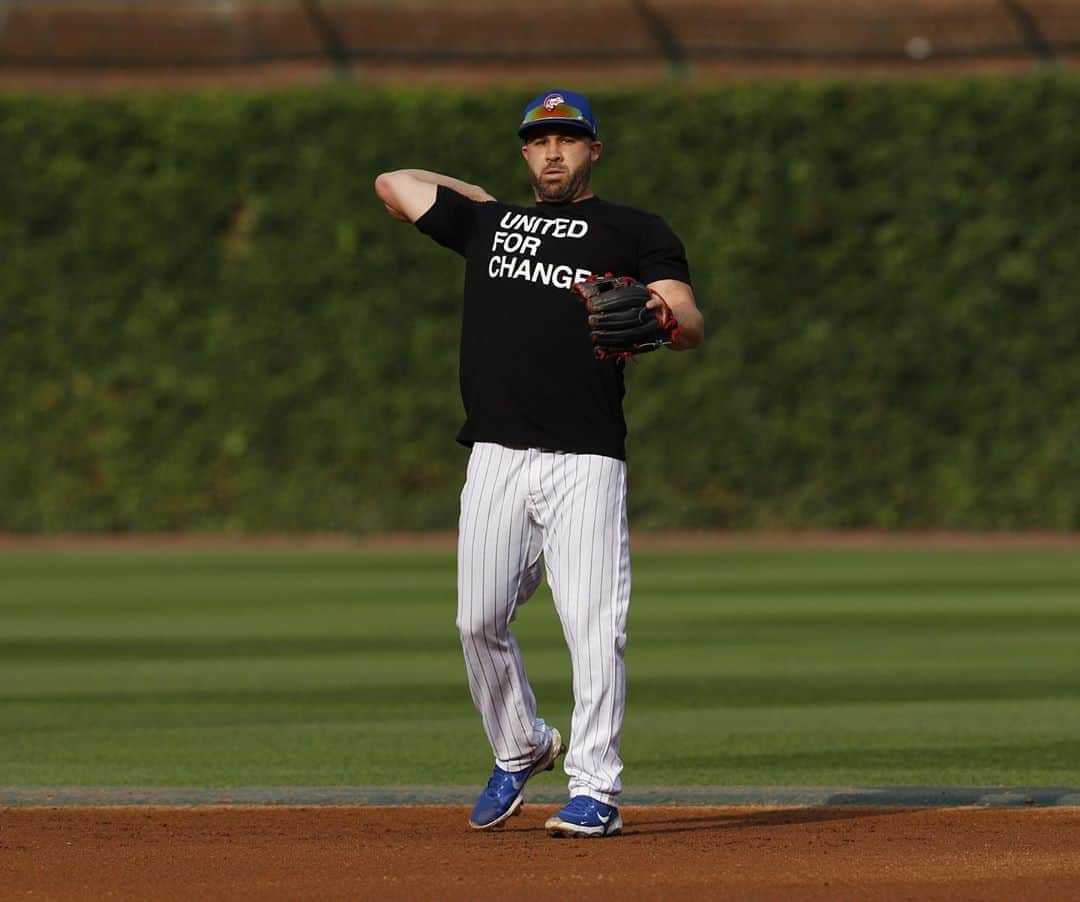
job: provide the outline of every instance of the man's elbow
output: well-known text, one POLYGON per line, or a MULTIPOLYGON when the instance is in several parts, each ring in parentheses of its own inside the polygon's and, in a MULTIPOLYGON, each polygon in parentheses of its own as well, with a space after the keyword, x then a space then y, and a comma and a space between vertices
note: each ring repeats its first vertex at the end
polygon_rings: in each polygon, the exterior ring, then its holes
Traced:
POLYGON ((693 336, 693 348, 699 347, 703 342, 705 337, 705 327, 703 318, 699 316, 693 336))
POLYGON ((375 191, 378 197, 386 204, 394 206, 393 202, 396 197, 395 185, 398 173, 394 172, 382 172, 376 178, 374 184, 375 191))
POLYGON ((698 314, 692 317, 686 317, 681 324, 677 343, 674 349, 681 350, 690 350, 699 347, 704 340, 705 331, 703 318, 698 314))
POLYGON ((401 183, 402 174, 397 172, 384 172, 377 176, 374 183, 375 192, 383 204, 387 212, 392 218, 407 223, 412 221, 405 211, 401 183))

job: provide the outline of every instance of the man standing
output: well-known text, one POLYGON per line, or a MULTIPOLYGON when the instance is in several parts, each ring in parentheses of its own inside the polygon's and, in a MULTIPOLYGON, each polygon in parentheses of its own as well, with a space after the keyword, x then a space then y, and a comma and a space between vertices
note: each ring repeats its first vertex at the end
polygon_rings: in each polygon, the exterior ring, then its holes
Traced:
POLYGON ((552 836, 608 836, 622 831, 617 801, 621 786, 620 734, 625 706, 624 648, 631 582, 627 523, 623 359, 597 359, 586 322, 586 310, 571 286, 606 273, 632 277, 658 294, 647 305, 658 313, 673 313, 667 336, 673 351, 697 347, 704 337, 703 319, 695 304, 683 244, 658 216, 598 199, 590 187, 591 169, 603 152, 589 99, 572 91, 545 91, 526 106, 518 130, 536 204, 526 208, 497 201, 480 187, 422 169, 381 173, 374 186, 389 212, 466 258, 459 380, 467 419, 457 439, 471 448, 459 522, 457 617, 472 695, 495 756, 495 769, 469 820, 474 829, 494 828, 519 809, 527 779, 553 766, 564 747, 560 733, 540 718, 510 622, 539 585, 543 564, 571 655, 575 703, 565 763, 571 800, 545 823, 552 836))

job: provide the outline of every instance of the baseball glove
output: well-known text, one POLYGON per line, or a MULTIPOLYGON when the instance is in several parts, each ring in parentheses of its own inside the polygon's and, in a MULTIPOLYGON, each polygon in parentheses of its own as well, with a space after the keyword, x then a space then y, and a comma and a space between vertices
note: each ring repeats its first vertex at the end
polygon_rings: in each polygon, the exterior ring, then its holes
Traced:
POLYGON ((667 303, 658 293, 638 281, 626 276, 617 277, 609 272, 601 276, 593 275, 573 285, 572 289, 583 301, 588 312, 587 318, 596 359, 614 359, 618 362, 637 355, 650 352, 673 342, 679 334, 679 323, 667 303), (653 298, 659 299, 660 305, 651 309, 645 305, 653 298))

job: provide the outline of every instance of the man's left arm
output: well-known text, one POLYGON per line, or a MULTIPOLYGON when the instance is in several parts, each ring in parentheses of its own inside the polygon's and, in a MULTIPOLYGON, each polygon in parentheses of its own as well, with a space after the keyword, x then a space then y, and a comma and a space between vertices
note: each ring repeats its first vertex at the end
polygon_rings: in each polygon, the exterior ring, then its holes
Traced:
MULTIPOLYGON (((675 341, 668 347, 672 350, 688 350, 698 347, 704 339, 704 322, 702 314, 696 305, 693 289, 687 282, 671 279, 664 279, 648 283, 647 287, 658 293, 669 306, 679 325, 679 332, 675 341)), ((661 303, 655 296, 646 305, 651 309, 659 307, 661 303)))

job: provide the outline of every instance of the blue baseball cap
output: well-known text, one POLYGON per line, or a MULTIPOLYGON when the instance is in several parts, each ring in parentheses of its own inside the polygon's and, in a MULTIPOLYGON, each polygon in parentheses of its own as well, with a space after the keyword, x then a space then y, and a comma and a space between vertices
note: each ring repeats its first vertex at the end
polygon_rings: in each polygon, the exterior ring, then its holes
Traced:
POLYGON ((540 94, 525 106, 518 132, 519 137, 524 138, 529 130, 537 126, 557 125, 566 125, 581 129, 595 139, 597 135, 597 125, 588 98, 579 93, 555 89, 540 94))

